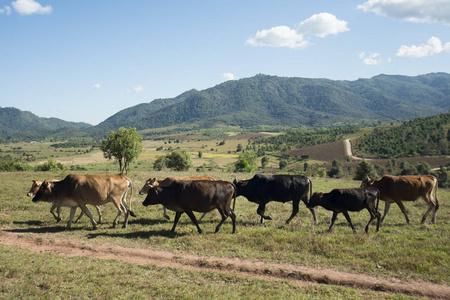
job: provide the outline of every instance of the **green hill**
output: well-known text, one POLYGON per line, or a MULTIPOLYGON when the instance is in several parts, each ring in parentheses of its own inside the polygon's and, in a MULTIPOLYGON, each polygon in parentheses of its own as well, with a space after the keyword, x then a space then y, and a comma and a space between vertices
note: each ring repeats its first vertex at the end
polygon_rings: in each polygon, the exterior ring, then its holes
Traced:
POLYGON ((0 139, 10 140, 11 139, 40 139, 63 132, 67 132, 69 135, 72 132, 77 132, 82 129, 86 129, 93 126, 86 123, 79 123, 63 121, 63 120, 55 118, 42 118, 35 115, 30 112, 24 111, 11 107, 5 108, 0 107, 0 139))
POLYGON ((411 119, 444 113, 450 109, 450 74, 436 73, 414 77, 381 75, 368 79, 361 79, 354 81, 336 81, 324 79, 290 78, 262 75, 234 81, 229 81, 202 91, 191 91, 172 99, 162 99, 135 106, 122 111, 102 122, 97 127, 116 130, 120 126, 135 127, 139 130, 194 123, 201 127, 210 127, 219 124, 246 127, 263 125, 301 127, 339 126, 353 124, 372 124, 376 122, 391 122, 411 119))

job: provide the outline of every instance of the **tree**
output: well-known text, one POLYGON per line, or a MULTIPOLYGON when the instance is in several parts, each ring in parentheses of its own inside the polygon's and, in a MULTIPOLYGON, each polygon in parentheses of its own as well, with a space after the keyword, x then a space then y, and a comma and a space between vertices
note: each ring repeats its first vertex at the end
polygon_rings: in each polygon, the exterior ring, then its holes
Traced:
POLYGON ((250 151, 245 152, 239 156, 238 160, 235 164, 235 172, 251 172, 256 168, 256 164, 257 156, 256 154, 250 151))
POLYGON ((264 155, 261 159, 261 165, 264 170, 267 166, 269 162, 269 157, 265 156, 264 155))
POLYGON ((375 168, 371 163, 364 160, 362 162, 358 164, 355 174, 354 180, 362 180, 368 176, 369 178, 378 177, 378 175, 375 168))
POLYGON ((192 161, 188 153, 184 150, 173 150, 170 154, 166 155, 166 166, 177 171, 182 171, 189 170, 190 167, 192 167, 192 161))
POLYGON ((333 160, 331 169, 330 170, 328 173, 329 178, 330 177, 334 177, 334 178, 342 176, 343 172, 343 168, 342 163, 336 160, 333 160))
POLYGON ((140 154, 142 150, 142 138, 135 128, 130 127, 129 129, 122 127, 116 132, 110 131, 106 140, 102 141, 100 148, 103 152, 104 157, 108 159, 114 158, 119 164, 119 174, 127 174, 129 169, 129 165, 133 160, 137 159, 140 154))

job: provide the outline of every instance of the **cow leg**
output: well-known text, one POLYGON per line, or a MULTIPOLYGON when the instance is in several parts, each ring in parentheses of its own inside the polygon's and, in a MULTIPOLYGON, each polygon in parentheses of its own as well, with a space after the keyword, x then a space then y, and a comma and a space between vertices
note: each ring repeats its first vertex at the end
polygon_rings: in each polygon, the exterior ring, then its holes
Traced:
POLYGON ((264 215, 265 211, 265 207, 266 203, 265 204, 264 202, 259 205, 257 210, 257 214, 261 216, 260 223, 262 224, 264 223, 264 219, 271 220, 273 219, 269 216, 264 215))
POLYGON ((300 199, 296 200, 293 200, 293 208, 292 213, 288 220, 287 219, 286 224, 289 224, 290 222, 298 212, 299 210, 299 205, 300 199))
POLYGON ((407 213, 406 209, 403 203, 401 202, 403 201, 400 201, 396 202, 398 206, 399 206, 405 217, 407 224, 410 224, 410 221, 408 216, 407 213))
POLYGON ((207 212, 203 213, 199 220, 200 221, 205 217, 207 213, 205 213, 207 212))
POLYGON ((333 212, 333 213, 330 226, 328 230, 328 232, 331 232, 332 231, 332 227, 336 219, 338 214, 337 212, 333 212))
MULTIPOLYGON (((122 202, 120 206, 120 213, 117 215, 120 216, 121 212, 124 212, 124 224, 123 224, 122 228, 127 228, 128 222, 128 218, 130 213, 130 209, 128 207, 125 202, 122 202)), ((118 224, 118 218, 117 220, 116 225, 118 224)))
POLYGON ((379 231, 379 227, 381 222, 381 216, 380 212, 376 209, 375 208, 375 212, 377 220, 377 226, 376 230, 377 232, 379 231))
POLYGON ((429 202, 428 205, 428 209, 425 214, 424 214, 422 219, 421 222, 423 225, 425 222, 426 218, 431 211, 434 210, 433 212, 432 223, 436 222, 435 221, 435 213, 436 215, 435 209, 435 205, 433 203, 429 202))
POLYGON ((224 212, 220 209, 218 207, 218 210, 222 217, 222 219, 218 225, 217 226, 215 232, 216 234, 220 229, 220 228, 227 218, 227 217, 224 212))
POLYGON ((69 230, 71 227, 72 223, 74 215, 75 215, 76 207, 71 207, 70 216, 67 227, 69 230))
POLYGON ((342 212, 350 225, 353 231, 353 233, 356 233, 356 231, 352 223, 349 215, 347 211, 344 211, 342 212))
POLYGON ((167 219, 168 220, 170 220, 170 218, 167 214, 166 211, 167 213, 166 207, 163 206, 163 217, 167 219))
MULTIPOLYGON (((192 221, 196 226, 199 234, 202 234, 202 231, 194 214, 191 210, 187 210, 185 211, 188 216, 189 216, 192 221)), ((224 221, 220 222, 223 223, 223 222, 224 221)), ((219 228, 221 227, 219 226, 218 226, 219 228)), ((220 223, 219 225, 221 225, 220 223)))
POLYGON ((97 224, 93 218, 91 213, 88 208, 87 208, 85 204, 82 204, 79 206, 84 213, 89 217, 93 226, 94 231, 96 228, 97 230, 97 224))
POLYGON ((171 233, 174 233, 175 231, 176 226, 179 220, 181 215, 182 215, 182 212, 176 212, 175 219, 174 217, 174 222, 173 226, 171 230, 171 233))
POLYGON ((50 210, 51 214, 53 215, 57 222, 61 221, 60 214, 60 207, 56 206, 58 205, 53 204, 50 210), (54 212, 55 209, 57 209, 57 216, 54 212))
POLYGON ((84 213, 82 210, 80 214, 78 217, 75 221, 75 223, 78 223, 81 218, 84 214, 84 213))
POLYGON ((381 223, 383 222, 389 210, 390 206, 391 203, 387 201, 385 201, 385 207, 383 217, 381 219, 381 223))
POLYGON ((370 219, 365 228, 365 232, 368 233, 369 226, 372 221, 376 218, 377 218, 373 211, 373 209, 369 208, 366 209, 370 212, 369 213, 371 218, 370 219))
POLYGON ((95 207, 97 210, 99 216, 99 220, 98 223, 101 224, 102 222, 101 206, 100 205, 96 205, 95 207))

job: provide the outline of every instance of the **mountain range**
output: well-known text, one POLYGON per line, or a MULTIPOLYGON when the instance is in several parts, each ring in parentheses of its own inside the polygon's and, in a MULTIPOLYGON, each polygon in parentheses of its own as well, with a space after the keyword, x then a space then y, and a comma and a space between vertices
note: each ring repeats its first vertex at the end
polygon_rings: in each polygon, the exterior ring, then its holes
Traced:
POLYGON ((116 130, 120 127, 135 127, 139 130, 158 128, 176 125, 194 125, 209 128, 222 124, 246 128, 264 125, 292 127, 331 127, 336 126, 373 124, 377 122, 395 122, 444 113, 450 111, 450 73, 432 73, 418 76, 379 75, 369 79, 360 79, 353 81, 345 81, 324 79, 292 78, 264 75, 257 75, 250 78, 228 81, 203 91, 190 90, 174 98, 158 99, 122 110, 96 126, 90 126, 84 123, 71 123, 52 118, 48 119, 40 118, 30 113, 11 108, 0 108, 0 138, 7 139, 21 137, 25 131, 30 135, 34 132, 42 134, 60 134, 68 132, 80 135, 106 135, 109 130, 116 130))

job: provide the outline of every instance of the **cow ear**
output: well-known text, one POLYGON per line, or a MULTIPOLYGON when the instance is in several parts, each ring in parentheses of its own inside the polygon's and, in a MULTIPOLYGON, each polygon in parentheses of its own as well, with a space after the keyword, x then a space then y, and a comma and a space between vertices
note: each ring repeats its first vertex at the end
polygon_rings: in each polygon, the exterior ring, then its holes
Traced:
POLYGON ((246 186, 247 185, 249 181, 246 181, 242 182, 241 186, 246 186))
POLYGON ((46 180, 44 180, 44 183, 43 181, 42 186, 44 189, 51 190, 50 182, 46 180))
POLYGON ((237 176, 235 176, 235 178, 233 182, 235 185, 238 181, 237 176))

